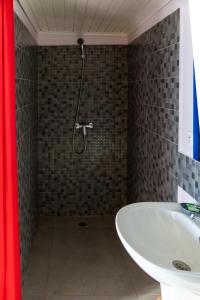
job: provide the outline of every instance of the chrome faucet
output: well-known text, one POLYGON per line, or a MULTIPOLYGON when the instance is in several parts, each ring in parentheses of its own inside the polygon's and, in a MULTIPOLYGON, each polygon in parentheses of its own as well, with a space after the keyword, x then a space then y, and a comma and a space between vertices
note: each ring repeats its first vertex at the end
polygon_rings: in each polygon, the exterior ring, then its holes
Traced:
POLYGON ((87 124, 83 123, 76 123, 76 129, 78 129, 82 128, 83 130, 83 135, 86 136, 87 134, 86 128, 88 128, 92 129, 94 127, 92 122, 91 122, 87 124))
POLYGON ((192 219, 198 221, 200 221, 200 216, 199 218, 196 214, 192 213, 190 215, 191 220, 192 219))

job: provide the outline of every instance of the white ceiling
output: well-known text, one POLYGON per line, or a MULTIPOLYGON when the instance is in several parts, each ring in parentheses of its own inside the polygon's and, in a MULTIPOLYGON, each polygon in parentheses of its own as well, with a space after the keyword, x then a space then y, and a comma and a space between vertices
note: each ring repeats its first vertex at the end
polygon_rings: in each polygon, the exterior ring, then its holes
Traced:
POLYGON ((167 4, 171 0, 18 0, 24 11, 35 29, 37 33, 53 32, 78 33, 105 34, 123 34, 127 35, 134 31, 136 27, 144 22, 162 7, 167 4))

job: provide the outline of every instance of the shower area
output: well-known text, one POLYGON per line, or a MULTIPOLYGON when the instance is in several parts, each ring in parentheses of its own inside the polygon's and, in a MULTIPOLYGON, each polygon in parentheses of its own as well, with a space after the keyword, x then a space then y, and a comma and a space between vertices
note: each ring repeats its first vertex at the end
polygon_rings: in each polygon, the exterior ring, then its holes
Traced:
POLYGON ((127 78, 127 48, 123 46, 84 46, 84 57, 82 56, 81 45, 75 46, 65 46, 39 47, 38 52, 38 149, 39 153, 38 170, 40 209, 41 214, 62 216, 69 215, 106 215, 113 214, 126 203, 126 169, 127 125, 127 99, 128 95, 127 78))
POLYGON ((15 16, 16 53, 17 113, 19 188, 21 236, 21 266, 22 272, 23 300, 72 299, 113 296, 117 293, 123 296, 127 287, 135 296, 135 289, 131 285, 126 272, 126 258, 116 235, 114 225, 114 216, 119 209, 126 204, 127 195, 127 131, 128 83, 127 46, 119 45, 84 45, 83 38, 77 39, 77 45, 69 46, 32 46, 31 37, 19 18, 15 16), (113 282, 109 282, 114 268, 116 269, 113 282), (115 284, 120 285, 116 292, 113 291, 115 284), (121 277, 124 277, 123 282, 119 282, 121 277))
MULTIPOLYGON (((84 34, 78 33, 71 44, 63 40, 51 43, 48 36, 41 41, 42 35, 47 33, 38 31, 38 45, 34 42, 32 31, 22 19, 21 4, 29 17, 28 0, 15 1, 16 98, 19 206, 21 261, 23 300, 155 300, 160 294, 159 284, 149 277, 129 258, 117 237, 114 218, 118 210, 125 205, 132 202, 147 201, 147 195, 154 193, 156 201, 176 201, 177 173, 174 166, 170 168, 175 160, 178 122, 177 118, 178 110, 178 73, 179 11, 175 11, 136 39, 130 46, 122 33, 116 43, 116 36, 104 36, 105 43, 101 42, 92 44, 84 34), (165 126, 167 121, 163 117, 172 112, 169 127, 165 126), (173 95, 174 106, 168 109, 168 99, 173 95), (164 105, 161 110, 159 103, 153 104, 153 99, 163 101, 164 105), (159 68, 163 59, 165 67, 159 68), (162 176, 160 176, 160 165, 162 165, 162 176), (149 79, 144 78, 148 71, 149 79), (164 119, 163 124, 157 124, 164 119), (148 61, 148 66, 143 61, 148 61)), ((139 16, 147 15, 156 8, 150 4, 153 0, 148 2, 139 16)), ((40 10, 41 27, 46 24, 46 20, 41 18, 43 12, 40 10)), ((124 1, 117 1, 119 12, 124 1)), ((92 15, 97 17, 98 6, 92 15)), ((53 32, 51 37, 55 38, 57 32, 53 32)), ((57 17, 57 27, 61 23, 57 17)))
MULTIPOLYGON (((133 266, 128 266, 128 259, 117 238, 114 226, 114 216, 120 207, 126 205, 127 181, 127 109, 128 87, 127 46, 96 46, 84 45, 80 42, 73 46, 45 46, 37 48, 38 72, 38 121, 37 126, 38 146, 38 205, 40 218, 35 238, 25 263, 23 281, 24 300, 57 299, 102 299, 129 294, 136 297, 135 282, 134 286, 128 277, 133 266), (130 271, 126 272, 127 266, 130 271)), ((148 284, 155 286, 152 280, 145 275, 148 284)), ((143 275, 137 267, 138 274, 143 275)))

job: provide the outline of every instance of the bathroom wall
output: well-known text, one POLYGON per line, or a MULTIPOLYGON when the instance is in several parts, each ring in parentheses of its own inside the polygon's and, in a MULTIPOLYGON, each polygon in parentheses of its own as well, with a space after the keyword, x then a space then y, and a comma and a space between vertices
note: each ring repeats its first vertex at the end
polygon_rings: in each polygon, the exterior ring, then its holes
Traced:
POLYGON ((78 46, 39 47, 39 117, 38 121, 39 163, 39 191, 40 213, 47 215, 103 215, 115 213, 120 207, 126 203, 127 173, 127 99, 128 95, 127 72, 127 46, 86 46, 86 67, 84 83, 84 91, 81 103, 79 121, 94 122, 94 128, 88 130, 88 148, 86 153, 82 155, 72 153, 72 131, 78 95, 81 65, 80 50, 78 46))
POLYGON ((128 202, 151 201, 176 201, 177 197, 178 171, 178 129, 179 83, 179 10, 171 15, 136 39, 133 45, 130 45, 128 50, 129 70, 129 94, 128 117, 128 202))
POLYGON ((22 273, 24 272, 31 247, 32 242, 37 225, 38 213, 37 190, 37 48, 33 45, 33 41, 27 30, 16 15, 15 18, 15 41, 16 63, 16 106, 17 128, 17 141, 18 163, 18 187, 19 209, 20 232, 21 262, 22 273))
POLYGON ((129 70, 129 93, 128 116, 128 202, 151 201, 177 201, 177 186, 180 186, 193 197, 200 202, 200 163, 195 161, 184 155, 178 152, 178 128, 179 106, 179 39, 180 35, 179 30, 179 10, 178 10, 136 39, 133 44, 129 46, 128 52, 129 70))

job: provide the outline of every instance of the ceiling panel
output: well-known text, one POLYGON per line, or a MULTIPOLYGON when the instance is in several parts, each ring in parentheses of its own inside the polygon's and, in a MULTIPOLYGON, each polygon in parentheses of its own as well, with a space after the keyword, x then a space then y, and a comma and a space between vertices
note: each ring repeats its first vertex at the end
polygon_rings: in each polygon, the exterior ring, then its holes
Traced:
POLYGON ((167 4, 171 0, 19 0, 20 3, 37 32, 51 32, 53 31, 79 33, 83 32, 98 33, 123 33, 127 34, 131 33, 134 29, 162 7, 167 4))
POLYGON ((73 30, 73 26, 74 22, 73 21, 74 17, 74 13, 76 2, 77 1, 74 1, 64 0, 64 29, 62 30, 67 31, 68 31, 72 32, 73 30))

